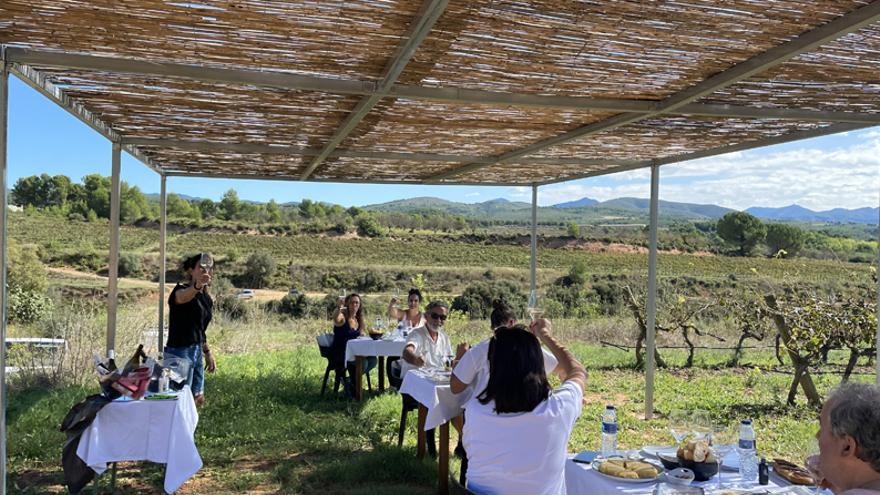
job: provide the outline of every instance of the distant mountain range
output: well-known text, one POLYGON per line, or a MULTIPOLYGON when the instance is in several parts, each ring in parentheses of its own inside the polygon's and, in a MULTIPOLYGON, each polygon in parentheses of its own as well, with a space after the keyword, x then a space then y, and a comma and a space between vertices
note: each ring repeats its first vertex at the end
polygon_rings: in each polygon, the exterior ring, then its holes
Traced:
MULTIPOLYGON (((524 221, 530 218, 531 203, 514 201, 498 198, 479 203, 460 203, 432 197, 419 197, 366 206, 367 210, 386 212, 414 213, 434 210, 467 217, 507 221, 524 221)), ((538 208, 538 215, 543 222, 564 221, 595 221, 608 220, 612 223, 628 220, 646 220, 649 212, 649 200, 641 198, 618 198, 602 202, 586 197, 578 200, 538 208)), ((817 212, 795 205, 779 208, 752 207, 744 211, 765 220, 778 221, 877 224, 880 217, 880 208, 865 207, 851 210, 840 208, 817 212)), ((661 217, 697 220, 715 220, 734 210, 714 205, 696 204, 659 201, 661 217)))

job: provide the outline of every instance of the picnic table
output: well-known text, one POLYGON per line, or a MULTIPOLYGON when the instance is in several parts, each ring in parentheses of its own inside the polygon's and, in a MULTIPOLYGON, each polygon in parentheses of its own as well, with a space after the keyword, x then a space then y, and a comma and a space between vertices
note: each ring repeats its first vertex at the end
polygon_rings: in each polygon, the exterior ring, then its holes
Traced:
POLYGON ((443 379, 430 371, 421 369, 413 369, 406 373, 400 391, 413 397, 419 404, 419 411, 417 453, 420 459, 424 457, 426 448, 426 440, 425 431, 440 427, 438 454, 438 472, 439 494, 448 494, 449 465, 449 422, 462 413, 462 408, 468 394, 453 394, 450 387, 448 377, 443 379))
POLYGON ((355 377, 354 390, 355 400, 361 401, 363 397, 363 377, 364 361, 368 356, 378 356, 378 387, 380 392, 384 391, 385 371, 385 357, 401 357, 406 342, 404 338, 388 339, 374 339, 370 337, 362 336, 347 342, 345 353, 345 362, 355 361, 355 377))

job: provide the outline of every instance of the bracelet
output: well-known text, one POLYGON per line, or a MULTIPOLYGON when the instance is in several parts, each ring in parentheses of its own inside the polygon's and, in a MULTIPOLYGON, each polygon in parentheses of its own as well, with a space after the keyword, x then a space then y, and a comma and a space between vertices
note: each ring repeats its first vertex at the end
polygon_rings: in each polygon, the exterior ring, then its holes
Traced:
POLYGON ((196 286, 198 285, 194 283, 193 286, 194 289, 198 291, 201 291, 204 287, 205 286, 200 287, 196 286))

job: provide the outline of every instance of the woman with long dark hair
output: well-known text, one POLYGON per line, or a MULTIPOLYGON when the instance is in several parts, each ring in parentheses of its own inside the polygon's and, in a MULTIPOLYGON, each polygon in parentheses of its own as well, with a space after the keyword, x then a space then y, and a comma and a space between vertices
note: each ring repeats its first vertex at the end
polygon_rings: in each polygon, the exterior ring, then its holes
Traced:
MULTIPOLYGON (((344 360, 347 342, 363 335, 366 328, 365 323, 363 306, 360 296, 354 292, 343 298, 339 298, 339 304, 333 316, 334 327, 333 331, 334 337, 331 349, 335 360, 341 366, 344 360)), ((354 361, 344 363, 348 371, 348 377, 344 380, 346 393, 350 395, 352 390, 350 378, 355 376, 355 365, 354 361)), ((367 358, 363 372, 367 373, 376 366, 377 358, 373 356, 367 358)))
POLYGON ((387 312, 388 316, 397 320, 400 324, 402 329, 408 330, 424 326, 426 322, 425 316, 420 308, 422 301, 422 294, 418 288, 411 288, 408 293, 407 302, 407 308, 402 310, 397 308, 398 301, 395 297, 390 301, 387 312))
POLYGON ((173 356, 188 359, 191 365, 188 381, 197 406, 204 404, 204 370, 213 373, 216 369, 216 362, 207 342, 206 330, 212 319, 213 311, 213 301, 209 292, 209 287, 213 277, 213 259, 208 253, 200 253, 183 260, 182 265, 185 279, 177 283, 169 297, 169 326, 168 337, 164 350, 165 356, 173 356))
POLYGON ((568 440, 575 422, 581 412, 586 370, 569 351, 551 336, 549 320, 539 318, 527 329, 521 325, 497 329, 489 344, 489 378, 487 386, 468 401, 465 407, 467 420, 464 427, 463 442, 469 459, 467 488, 477 494, 528 494, 561 495, 565 494, 564 471, 568 440), (563 384, 553 391, 548 381, 541 346, 542 342, 557 359, 563 384))

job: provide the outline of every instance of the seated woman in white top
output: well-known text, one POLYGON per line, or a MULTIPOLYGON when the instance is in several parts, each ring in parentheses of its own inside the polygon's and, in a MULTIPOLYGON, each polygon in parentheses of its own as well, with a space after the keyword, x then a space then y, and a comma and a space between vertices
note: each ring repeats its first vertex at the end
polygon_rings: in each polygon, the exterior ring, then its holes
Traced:
POLYGON ((479 495, 496 494, 565 495, 564 471, 568 440, 574 424, 581 412, 586 370, 572 355, 551 336, 549 320, 540 319, 532 323, 529 330, 522 326, 500 329, 492 340, 489 352, 490 373, 487 387, 469 400, 465 407, 467 420, 464 426, 464 445, 469 461, 467 488, 479 495), (555 390, 551 390, 547 377, 540 343, 544 344, 557 359, 564 383, 555 390))

